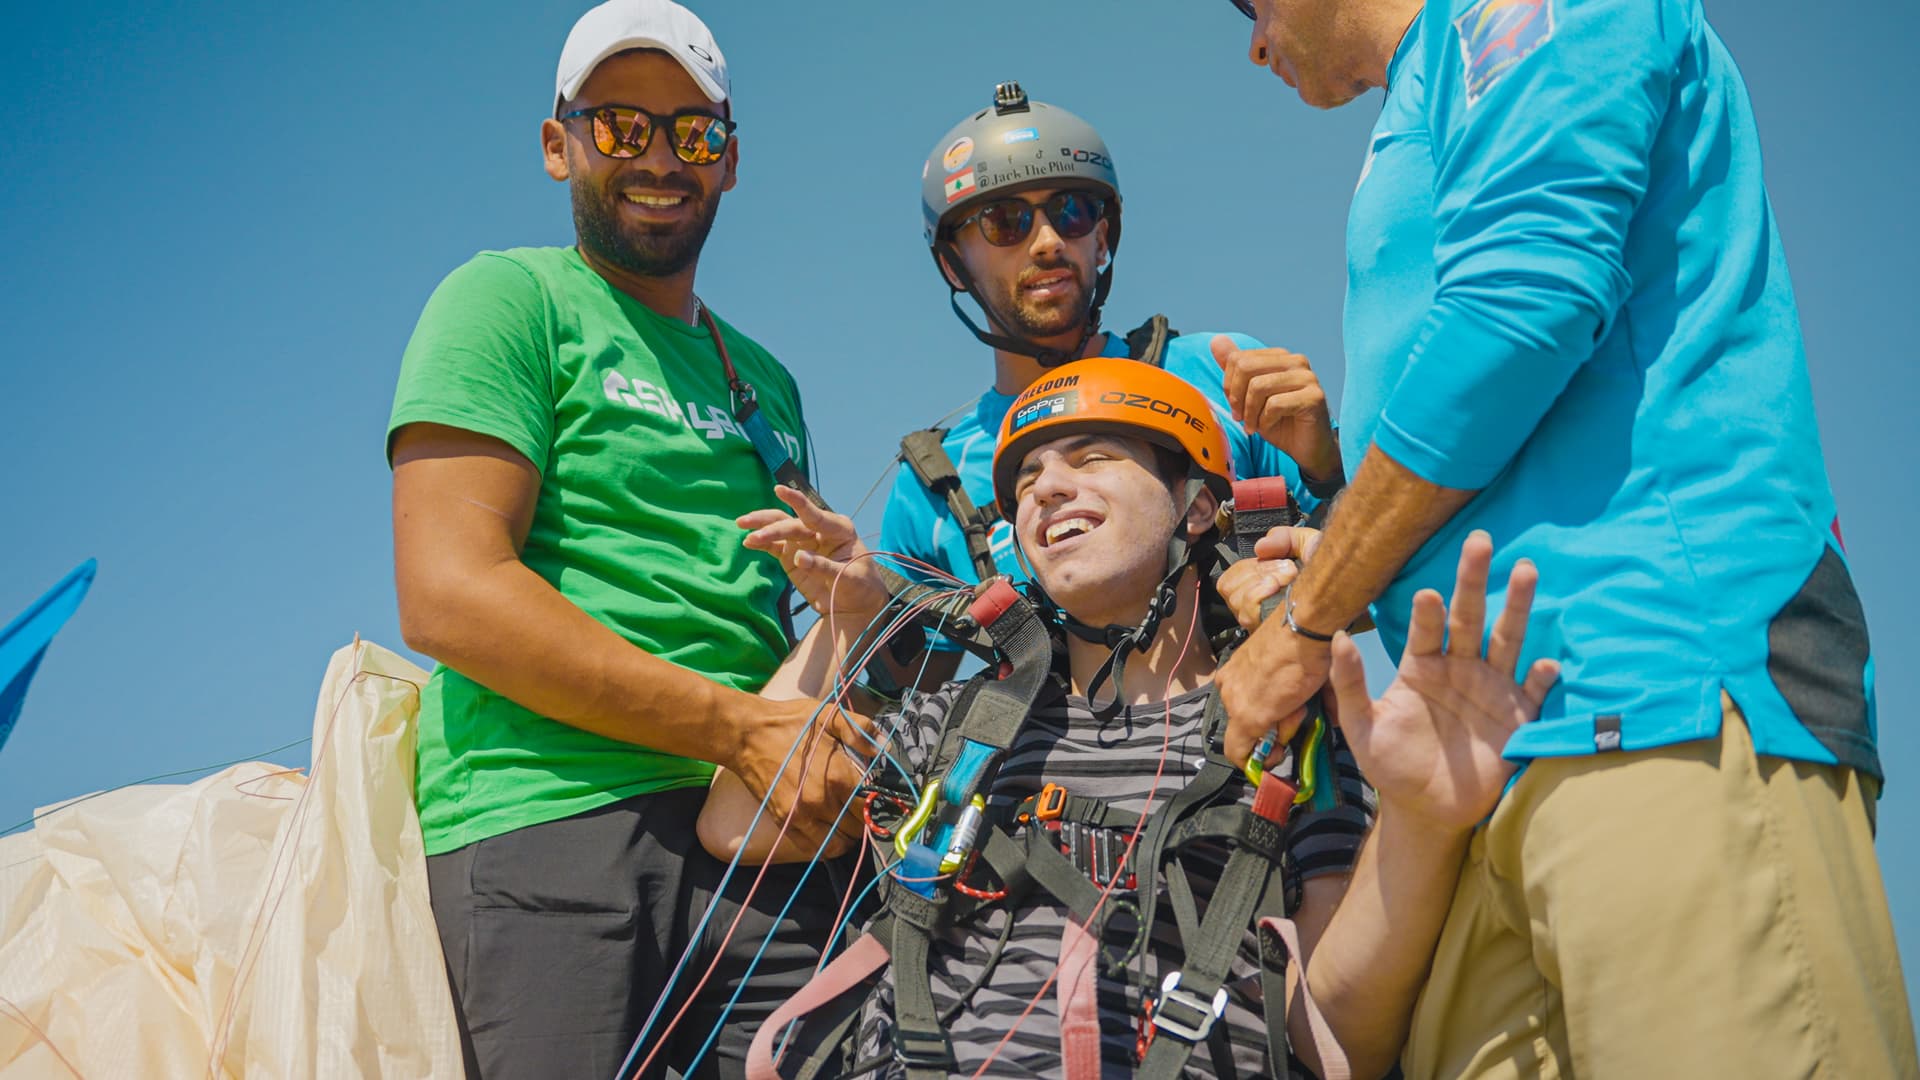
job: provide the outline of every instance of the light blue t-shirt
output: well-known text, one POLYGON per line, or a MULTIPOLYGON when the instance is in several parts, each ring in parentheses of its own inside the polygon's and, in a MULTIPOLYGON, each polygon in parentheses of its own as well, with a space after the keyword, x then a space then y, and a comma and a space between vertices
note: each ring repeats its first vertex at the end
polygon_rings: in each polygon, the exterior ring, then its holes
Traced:
MULTIPOLYGON (((945 500, 927 489, 912 471, 902 464, 885 510, 878 551, 898 553, 934 566, 964 582, 978 581, 962 532, 945 500)), ((1212 405, 1231 446, 1235 478, 1284 477, 1303 508, 1312 509, 1318 501, 1306 491, 1298 469, 1290 457, 1230 418, 1221 368, 1209 349, 1214 333, 1196 333, 1170 338, 1163 354, 1163 367, 1201 391, 1212 405)), ((952 425, 942 443, 975 506, 993 506, 992 459, 1001 423, 1014 398, 990 388, 952 425)), ((996 520, 990 535, 990 547, 999 569, 1020 584, 1029 579, 1016 554, 1012 523, 996 520)), ((1122 357, 1128 353, 1122 336, 1110 333, 1102 355, 1122 357)), ((1247 335, 1229 334, 1241 349, 1263 348, 1261 343, 1247 335)), ((959 647, 936 637, 934 648, 953 651, 959 647)), ((913 567, 901 567, 902 571, 914 576, 913 567)))
POLYGON ((1694 0, 1432 0, 1399 48, 1350 214, 1347 378, 1341 412, 1344 462, 1354 470, 1373 444, 1429 482, 1481 493, 1413 557, 1373 609, 1391 652, 1403 647, 1412 597, 1423 586, 1447 592, 1466 531, 1486 528, 1496 542, 1495 582, 1522 556, 1539 564, 1540 584, 1525 656, 1559 658, 1564 672, 1539 721, 1518 731, 1506 751, 1514 759, 1652 747, 1717 734, 1723 688, 1744 711, 1761 753, 1857 767, 1878 777, 1870 654, 1863 615, 1840 550, 1835 505, 1824 470, 1792 287, 1761 177, 1761 154, 1747 93, 1734 63, 1694 0))

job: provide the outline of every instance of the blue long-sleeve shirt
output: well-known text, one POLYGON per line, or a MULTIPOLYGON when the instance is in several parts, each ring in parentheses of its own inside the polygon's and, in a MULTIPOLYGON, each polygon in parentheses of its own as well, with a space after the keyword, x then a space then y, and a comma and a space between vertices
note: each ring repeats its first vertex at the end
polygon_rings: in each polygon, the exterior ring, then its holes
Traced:
POLYGON ((1525 657, 1557 657, 1564 673, 1538 722, 1519 731, 1507 747, 1513 759, 1643 748, 1717 734, 1722 689, 1743 709, 1760 752, 1860 768, 1878 777, 1870 654, 1862 612, 1847 572, 1821 455, 1792 287, 1763 184, 1758 138, 1741 75, 1695 0, 1431 0, 1398 49, 1350 217, 1343 458, 1354 468, 1372 444, 1432 484, 1480 491, 1403 569, 1373 609, 1391 651, 1403 647, 1412 594, 1424 586, 1447 592, 1465 532, 1485 528, 1496 541, 1496 583, 1521 556, 1539 564, 1541 581, 1525 657))

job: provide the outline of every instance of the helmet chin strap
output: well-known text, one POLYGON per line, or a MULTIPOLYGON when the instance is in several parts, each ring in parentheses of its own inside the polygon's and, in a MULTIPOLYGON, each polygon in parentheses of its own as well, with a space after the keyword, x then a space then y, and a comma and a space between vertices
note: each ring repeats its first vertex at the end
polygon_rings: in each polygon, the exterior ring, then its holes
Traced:
POLYGON ((950 283, 950 305, 955 314, 977 339, 993 348, 1034 358, 1042 367, 1050 368, 1079 359, 1087 344, 1100 331, 1102 307, 1111 288, 1112 263, 1110 259, 1098 274, 1092 303, 1089 308, 1083 332, 1078 342, 1069 350, 1054 349, 1022 337, 994 333, 976 324, 957 301, 963 292, 981 303, 957 250, 950 243, 943 241, 935 247, 936 264, 944 263, 960 281, 958 288, 950 283))
POLYGON ((1113 695, 1105 704, 1093 706, 1094 715, 1103 722, 1118 714, 1125 702, 1124 668, 1129 654, 1135 652, 1145 654, 1156 638, 1161 622, 1178 610, 1178 580, 1194 559, 1195 549, 1186 534, 1186 517, 1204 484, 1203 480, 1191 476, 1184 481, 1185 497, 1182 501, 1185 508, 1177 519, 1168 543, 1167 560, 1168 571, 1156 587, 1145 616, 1139 624, 1132 626, 1114 624, 1098 627, 1082 622, 1057 605, 1041 590, 1044 612, 1049 612, 1067 632, 1083 640, 1110 648, 1113 652, 1094 674, 1087 687, 1087 700, 1093 705, 1102 684, 1112 679, 1113 695))

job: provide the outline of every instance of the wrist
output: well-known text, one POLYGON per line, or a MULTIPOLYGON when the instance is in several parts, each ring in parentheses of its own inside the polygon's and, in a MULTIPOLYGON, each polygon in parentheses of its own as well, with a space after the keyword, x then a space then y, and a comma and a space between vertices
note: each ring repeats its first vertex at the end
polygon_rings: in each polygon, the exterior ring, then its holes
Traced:
POLYGON ((1385 792, 1377 792, 1377 802, 1375 830, 1383 830, 1407 845, 1408 849, 1424 852, 1442 859, 1456 859, 1465 852, 1475 827, 1473 823, 1461 824, 1431 815, 1385 792))
POLYGON ((1311 642, 1324 648, 1330 645, 1335 631, 1322 632, 1302 620, 1295 591, 1301 578, 1296 577, 1287 587, 1281 598, 1280 608, 1285 626, 1295 636, 1305 641, 1311 642))
POLYGON ((764 721, 764 711, 771 704, 758 697, 710 682, 711 702, 707 713, 709 720, 707 727, 713 748, 709 760, 737 774, 743 773, 748 746, 747 731, 757 721, 764 721), (759 710, 758 714, 749 710, 759 710))

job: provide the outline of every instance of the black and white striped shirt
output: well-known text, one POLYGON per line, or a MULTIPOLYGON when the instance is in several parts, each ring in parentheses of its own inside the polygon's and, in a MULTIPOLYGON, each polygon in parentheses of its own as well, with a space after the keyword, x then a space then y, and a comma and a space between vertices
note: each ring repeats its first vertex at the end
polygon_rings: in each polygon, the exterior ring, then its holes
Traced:
MULTIPOLYGON (((1040 704, 1018 734, 986 793, 991 804, 1018 804, 1050 782, 1133 813, 1150 812, 1180 791, 1205 762, 1202 727, 1209 690, 1202 688, 1161 704, 1130 707, 1103 723, 1083 698, 1053 695, 1040 704), (1153 780, 1165 741, 1166 764, 1157 788, 1153 780)), ((1003 1078, 1061 1074, 1056 987, 1042 988, 1056 969, 1068 909, 1037 888, 1016 913, 994 904, 971 924, 951 929, 932 943, 930 965, 935 1003, 944 1011, 983 971, 1009 917, 1017 919, 996 969, 947 1029, 962 1077, 972 1075, 1013 1027, 985 1075, 1003 1078)), ((1294 814, 1288 847, 1303 877, 1350 871, 1373 811, 1373 798, 1336 729, 1331 747, 1339 791, 1336 809, 1294 814)), ((1226 1017, 1237 1073, 1241 1078, 1283 1074, 1267 1064, 1265 1026, 1259 1010, 1257 948, 1250 930, 1231 969, 1226 1017)), ((1097 988, 1103 1075, 1132 1076, 1141 994, 1130 981, 1099 969, 1097 988)), ((918 773, 937 744, 960 683, 917 701, 900 716, 895 754, 918 773)), ((1149 947, 1132 962, 1135 973, 1151 986, 1178 967, 1182 954, 1177 927, 1163 895, 1149 947)), ((891 971, 870 996, 860 1023, 859 1049, 862 1060, 889 1052, 892 1020, 891 971)), ((1203 907, 1224 867, 1227 851, 1189 845, 1179 862, 1203 907)), ((1208 1048, 1201 1045, 1188 1063, 1188 1075, 1215 1075, 1208 1048)), ((1252 787, 1236 777, 1219 799, 1251 802, 1252 787)), ((1131 937, 1116 923, 1106 936, 1109 942, 1131 937)), ((1109 907, 1130 894, 1117 887, 1108 898, 1109 907)), ((899 1076, 905 1071, 895 1064, 878 1075, 899 1076)), ((1119 830, 1123 845, 1131 830, 1119 830)))

